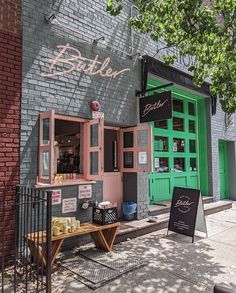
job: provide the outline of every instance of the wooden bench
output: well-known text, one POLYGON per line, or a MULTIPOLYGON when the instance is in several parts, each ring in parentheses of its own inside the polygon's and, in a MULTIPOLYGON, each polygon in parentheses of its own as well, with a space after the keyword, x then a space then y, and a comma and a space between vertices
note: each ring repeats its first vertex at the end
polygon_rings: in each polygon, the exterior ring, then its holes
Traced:
MULTIPOLYGON (((115 223, 107 225, 101 226, 96 224, 90 223, 85 223, 79 228, 74 232, 57 235, 58 236, 52 236, 52 247, 51 264, 52 267, 63 243, 64 239, 86 234, 90 234, 97 248, 107 251, 111 251, 113 246, 114 241, 116 236, 117 230, 121 223, 115 223)), ((26 239, 28 243, 29 248, 35 260, 44 267, 46 267, 46 253, 45 249, 46 237, 46 233, 47 232, 43 231, 32 233, 27 235, 26 239)))

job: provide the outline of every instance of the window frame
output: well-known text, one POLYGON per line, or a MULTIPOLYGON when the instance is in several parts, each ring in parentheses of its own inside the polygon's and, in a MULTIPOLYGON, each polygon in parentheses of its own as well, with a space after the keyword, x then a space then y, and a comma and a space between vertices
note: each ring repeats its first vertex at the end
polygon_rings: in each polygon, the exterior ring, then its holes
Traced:
POLYGON ((102 119, 94 119, 90 120, 82 118, 56 114, 54 109, 44 112, 39 113, 39 118, 38 153, 38 168, 37 185, 44 184, 53 185, 55 177, 54 170, 54 152, 55 130, 55 120, 59 120, 75 122, 82 123, 83 149, 82 169, 83 171, 79 179, 71 180, 70 179, 63 182, 68 184, 70 181, 74 183, 81 179, 88 180, 98 180, 102 178, 103 172, 103 145, 102 141, 103 137, 103 127, 104 123, 102 119), (90 175, 88 171, 90 166, 89 167, 90 161, 88 157, 91 151, 89 151, 89 144, 88 139, 90 138, 90 134, 89 129, 87 131, 87 128, 89 125, 97 123, 98 120, 99 120, 99 130, 98 145, 96 149, 99 153, 99 166, 98 175, 90 175), (49 151, 49 174, 48 178, 42 177, 42 162, 41 158, 44 151, 49 151), (49 119, 49 144, 43 144, 43 119, 49 119))
POLYGON ((152 172, 153 165, 152 160, 152 127, 148 125, 144 124, 145 125, 139 125, 135 127, 124 128, 120 129, 120 160, 119 158, 120 164, 120 172, 148 172, 146 173, 152 172), (148 141, 147 146, 138 146, 137 143, 137 132, 141 130, 147 130, 148 134, 147 133, 148 141), (132 152, 133 154, 133 166, 132 168, 128 168, 124 167, 124 153, 126 152, 132 152), (130 147, 124 148, 124 133, 126 132, 133 132, 133 147, 130 147), (146 167, 139 167, 137 163, 139 152, 147 152, 147 158, 148 162, 146 167))

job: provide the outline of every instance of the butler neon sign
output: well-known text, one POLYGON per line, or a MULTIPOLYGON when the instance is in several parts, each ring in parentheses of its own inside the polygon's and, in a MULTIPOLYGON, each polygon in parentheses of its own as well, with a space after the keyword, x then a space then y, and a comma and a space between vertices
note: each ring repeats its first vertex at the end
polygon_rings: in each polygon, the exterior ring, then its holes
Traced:
POLYGON ((59 52, 57 56, 53 59, 49 61, 49 72, 41 72, 40 76, 44 77, 48 77, 61 76, 69 74, 73 72, 81 72, 89 75, 94 76, 98 75, 102 77, 115 78, 124 73, 130 71, 130 68, 126 68, 119 70, 113 70, 110 66, 110 58, 108 57, 103 60, 99 60, 99 55, 96 55, 94 59, 90 59, 83 57, 81 53, 77 48, 71 47, 69 43, 65 45, 58 45, 59 52))

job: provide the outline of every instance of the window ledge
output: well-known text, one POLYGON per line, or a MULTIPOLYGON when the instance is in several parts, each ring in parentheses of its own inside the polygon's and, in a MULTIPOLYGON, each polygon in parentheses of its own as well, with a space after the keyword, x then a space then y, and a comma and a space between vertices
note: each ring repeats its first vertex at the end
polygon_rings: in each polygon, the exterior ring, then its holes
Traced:
POLYGON ((68 186, 77 185, 90 184, 94 184, 97 182, 95 181, 91 181, 80 179, 82 180, 67 180, 61 183, 49 184, 37 183, 39 184, 35 185, 35 188, 44 188, 57 187, 68 186))

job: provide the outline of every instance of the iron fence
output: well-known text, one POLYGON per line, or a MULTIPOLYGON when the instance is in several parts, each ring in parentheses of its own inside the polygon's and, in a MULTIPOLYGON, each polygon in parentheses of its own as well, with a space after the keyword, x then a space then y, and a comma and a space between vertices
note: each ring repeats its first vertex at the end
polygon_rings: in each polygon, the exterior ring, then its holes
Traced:
MULTIPOLYGON (((11 290, 15 292, 42 292, 51 293, 51 216, 52 212, 51 197, 51 191, 40 190, 28 187, 17 186, 15 209, 15 223, 15 247, 10 258, 4 246, 5 246, 6 233, 3 226, 2 240, 1 277, 2 289, 2 293, 11 290)), ((5 209, 4 204, 2 204, 3 210, 3 217, 5 209)))

